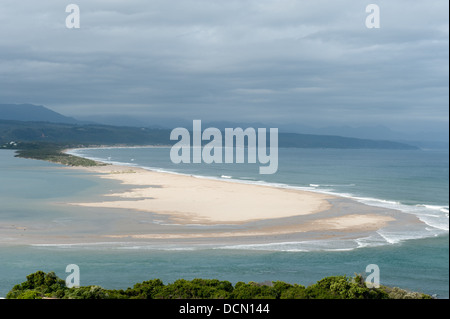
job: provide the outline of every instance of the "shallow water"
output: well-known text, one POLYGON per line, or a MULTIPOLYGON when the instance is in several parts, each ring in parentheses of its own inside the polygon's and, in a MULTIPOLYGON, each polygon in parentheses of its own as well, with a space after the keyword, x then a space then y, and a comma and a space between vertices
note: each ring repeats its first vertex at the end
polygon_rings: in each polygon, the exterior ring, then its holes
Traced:
POLYGON ((77 264, 80 268, 81 285, 99 285, 105 288, 116 289, 125 289, 132 286, 136 283, 155 278, 160 278, 166 283, 172 282, 178 279, 213 278, 235 282, 242 281, 246 282, 253 281, 260 282, 281 280, 287 282, 309 285, 326 276, 335 275, 344 275, 353 276, 355 272, 365 274, 366 265, 377 264, 380 269, 380 284, 394 286, 437 295, 441 298, 448 298, 449 277, 448 266, 449 261, 448 236, 407 241, 403 243, 387 246, 368 248, 362 248, 350 251, 342 251, 326 252, 322 251, 310 252, 263 251, 243 249, 212 249, 178 250, 174 248, 156 249, 152 248, 107 246, 103 247, 32 247, 28 246, 14 247, 2 247, 2 256, 0 286, 0 296, 6 294, 14 284, 25 281, 26 275, 37 270, 54 271, 61 278, 66 278, 65 267, 69 264, 77 264))
MULTIPOLYGON (((277 280, 308 285, 325 276, 345 274, 364 273, 367 264, 376 264, 380 266, 381 283, 437 295, 442 298, 448 298, 449 282, 448 246, 448 152, 402 151, 375 152, 332 150, 280 150, 279 174, 260 177, 255 166, 237 165, 214 167, 205 165, 177 167, 167 161, 167 149, 111 149, 107 150, 82 150, 84 156, 108 158, 112 161, 217 178, 237 179, 253 183, 260 183, 340 194, 380 207, 400 209, 406 214, 413 214, 428 223, 423 230, 405 230, 395 233, 380 233, 377 238, 368 238, 351 247, 343 246, 331 252, 329 242, 293 242, 220 246, 200 245, 151 245, 147 243, 121 243, 66 245, 21 245, 5 236, 6 230, 0 228, 1 243, 0 248, 0 296, 4 296, 16 284, 25 280, 26 275, 37 270, 54 271, 63 279, 66 264, 80 265, 82 285, 96 284, 108 288, 127 288, 138 282, 158 277, 167 283, 180 278, 191 279, 198 277, 228 280, 232 282, 277 280)), ((73 229, 74 235, 83 235, 90 232, 106 232, 125 221, 124 215, 119 213, 105 224, 103 211, 66 207, 65 202, 94 199, 106 192, 116 192, 127 188, 115 181, 103 180, 80 170, 62 169, 60 165, 37 161, 14 158, 12 151, 0 151, 0 225, 18 226, 31 223, 42 232, 50 231, 54 235, 63 236, 65 231, 73 229)), ((30 230, 13 229, 16 235, 30 230)))

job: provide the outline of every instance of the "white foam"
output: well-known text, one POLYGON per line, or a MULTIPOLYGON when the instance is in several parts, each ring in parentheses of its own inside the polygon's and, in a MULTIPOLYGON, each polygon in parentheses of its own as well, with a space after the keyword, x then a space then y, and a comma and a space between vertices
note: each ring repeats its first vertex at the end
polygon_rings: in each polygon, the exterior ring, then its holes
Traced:
POLYGON ((433 228, 424 228, 426 229, 408 232, 402 231, 392 231, 384 229, 378 230, 377 233, 386 240, 389 244, 398 244, 405 241, 413 239, 420 239, 432 237, 436 237, 440 233, 433 228))
MULTIPOLYGON (((377 198, 356 196, 352 194, 331 192, 323 192, 331 195, 352 199, 367 205, 396 210, 417 216, 421 221, 432 228, 445 231, 449 231, 449 221, 448 206, 432 205, 427 204, 407 205, 400 202, 399 201, 387 200, 377 198)), ((430 234, 430 236, 434 236, 434 234, 430 234)))
POLYGON ((309 186, 314 187, 345 187, 353 187, 357 185, 355 184, 309 184, 309 186))
POLYGON ((129 245, 131 246, 126 246, 118 247, 118 249, 123 250, 148 250, 167 251, 194 251, 198 249, 199 248, 191 247, 169 247, 150 245, 129 245))
POLYGON ((53 248, 80 248, 99 247, 107 247, 105 246, 115 247, 123 245, 127 245, 129 243, 123 242, 94 242, 90 243, 62 243, 40 244, 32 244, 30 245, 34 247, 53 248))
MULTIPOLYGON (((330 187, 347 186, 352 187, 356 184, 309 184, 309 187, 305 186, 294 186, 283 183, 269 182, 258 180, 240 179, 225 175, 218 177, 210 176, 194 175, 186 173, 181 173, 165 169, 145 166, 140 166, 133 163, 126 163, 106 160, 101 158, 87 157, 82 151, 86 149, 77 149, 66 152, 67 153, 106 163, 117 165, 139 167, 152 171, 188 176, 205 179, 221 180, 227 182, 231 182, 256 185, 316 192, 341 197, 348 198, 370 206, 380 207, 399 211, 417 216, 422 222, 431 228, 425 229, 425 234, 421 231, 418 232, 405 230, 405 234, 399 234, 395 237, 393 234, 386 235, 385 242, 390 243, 394 243, 404 240, 404 238, 415 238, 432 237, 441 231, 448 232, 449 228, 449 209, 448 205, 446 206, 426 204, 408 205, 402 203, 398 201, 375 198, 371 197, 359 196, 351 193, 337 192, 332 189, 322 187, 330 187)), ((111 147, 109 148, 96 148, 99 149, 115 149, 120 148, 125 149, 129 147, 111 147)), ((365 245, 364 241, 356 244, 365 245)), ((149 148, 147 147, 135 147, 138 148, 149 148)))
POLYGON ((107 249, 114 250, 144 250, 167 251, 190 251, 204 249, 208 249, 215 246, 207 244, 190 245, 158 244, 142 242, 91 242, 89 243, 78 243, 68 244, 64 243, 40 244, 32 244, 31 247, 54 249, 62 249, 85 250, 95 250, 99 249, 103 250, 107 249))
POLYGON ((248 244, 228 245, 215 248, 218 249, 243 250, 254 250, 273 251, 296 252, 326 251, 332 252, 335 251, 350 251, 359 248, 355 240, 344 240, 313 240, 309 241, 287 242, 272 243, 258 244, 248 244))

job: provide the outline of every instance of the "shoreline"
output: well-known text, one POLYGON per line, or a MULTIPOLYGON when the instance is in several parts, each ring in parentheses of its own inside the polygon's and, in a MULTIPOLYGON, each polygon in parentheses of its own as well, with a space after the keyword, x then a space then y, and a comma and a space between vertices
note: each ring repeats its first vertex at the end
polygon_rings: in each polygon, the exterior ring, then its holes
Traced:
POLYGON ((101 186, 91 196, 50 203, 56 211, 62 211, 70 223, 42 224, 41 228, 30 224, 8 224, 0 225, 6 236, 5 245, 12 240, 20 244, 93 244, 107 242, 114 244, 138 242, 145 245, 176 245, 182 247, 193 245, 248 245, 294 243, 300 245, 325 243, 330 249, 350 249, 396 243, 408 239, 422 238, 421 231, 427 225, 415 215, 391 208, 370 205, 349 197, 300 189, 294 187, 255 183, 232 179, 223 179, 172 172, 164 172, 128 165, 114 165, 107 163, 103 166, 75 167, 63 166, 56 169, 85 176, 101 186))
POLYGON ((182 224, 203 224, 207 225, 222 224, 240 224, 247 222, 266 219, 281 218, 312 214, 329 209, 331 205, 325 201, 336 197, 334 196, 317 193, 263 185, 242 183, 232 180, 221 180, 184 174, 152 171, 143 168, 124 165, 114 165, 110 164, 106 166, 77 168, 93 173, 100 178, 116 180, 125 185, 130 185, 135 187, 125 192, 104 195, 120 200, 107 200, 95 203, 69 203, 77 206, 127 209, 172 216, 172 220, 182 224), (279 200, 294 201, 297 206, 293 207, 283 202, 273 203, 274 196, 279 197, 279 200), (270 205, 270 213, 264 205, 270 205), (238 211, 232 211, 228 208, 238 209, 238 211), (223 209, 223 205, 231 207, 223 209), (263 205, 254 200, 262 201, 263 205), (238 204, 232 202, 238 200, 238 204), (179 207, 185 205, 190 207, 179 207), (269 195, 269 199, 264 197, 269 195), (277 209, 278 204, 281 208, 277 209))
POLYGON ((166 217, 170 223, 185 226, 199 225, 208 226, 232 225, 242 227, 228 231, 210 231, 197 233, 191 229, 174 233, 147 232, 143 231, 104 235, 102 238, 140 240, 212 239, 216 240, 247 237, 256 238, 277 237, 304 234, 318 233, 313 238, 346 237, 353 233, 361 237, 406 220, 411 224, 422 223, 416 216, 402 216, 400 212, 390 209, 383 209, 359 203, 351 199, 318 192, 250 183, 243 181, 228 179, 223 180, 174 172, 163 172, 134 166, 110 164, 106 162, 107 166, 74 168, 85 170, 103 179, 114 180, 132 188, 120 193, 105 194, 105 201, 69 203, 74 206, 109 209, 132 212, 150 213, 166 217), (330 200, 341 200, 355 206, 345 211, 337 212, 330 200), (301 218, 293 223, 291 221, 276 223, 278 221, 290 218, 301 218), (256 228, 248 226, 253 223, 262 224, 256 228), (219 204, 210 210, 206 210, 213 204, 219 204), (258 213, 250 213, 257 206, 258 213), (284 211, 276 210, 277 206, 282 207, 284 211), (232 205, 233 200, 240 205, 232 205), (275 220, 275 226, 271 225, 275 220))
MULTIPOLYGON (((331 208, 327 211, 295 217, 255 221, 237 225, 177 225, 166 216, 132 210, 68 206, 66 202, 79 201, 90 201, 94 202, 115 199, 104 195, 130 190, 135 186, 120 184, 118 180, 98 178, 99 173, 92 173, 81 168, 53 165, 38 161, 24 161, 16 166, 8 163, 17 163, 12 154, 8 155, 6 164, 14 169, 5 172, 5 177, 36 178, 48 180, 44 185, 53 185, 48 189, 44 186, 41 191, 46 194, 60 188, 65 188, 64 197, 45 196, 44 200, 28 200, 20 202, 30 219, 19 218, 4 221, 0 227, 3 238, 0 247, 4 247, 5 263, 2 268, 5 273, 14 274, 19 271, 30 273, 41 263, 50 269, 60 269, 62 259, 77 263, 75 257, 83 261, 85 275, 91 273, 98 278, 105 272, 98 265, 100 260, 106 263, 114 261, 105 280, 95 279, 95 284, 103 284, 115 276, 127 284, 131 277, 122 275, 126 273, 132 276, 144 271, 161 274, 161 268, 166 281, 172 280, 168 273, 181 273, 187 277, 185 269, 210 269, 213 274, 219 271, 223 278, 237 278, 236 281, 248 278, 248 265, 255 264, 259 281, 267 280, 265 270, 270 269, 276 277, 281 273, 287 278, 294 278, 306 273, 310 276, 320 271, 327 274, 345 272, 346 265, 364 263, 359 269, 363 272, 366 264, 374 261, 382 263, 384 280, 405 275, 395 266, 399 262, 413 266, 410 273, 424 274, 418 277, 411 275, 409 287, 432 287, 427 290, 434 293, 436 285, 441 295, 448 296, 448 285, 441 284, 442 275, 448 274, 448 263, 443 265, 441 259, 434 259, 444 248, 448 253, 448 231, 440 236, 406 237, 418 221, 409 214, 389 209, 364 205, 348 198, 337 197, 330 200, 331 208), (395 219, 379 232, 384 235, 398 224, 400 232, 384 240, 378 236, 377 231, 367 230, 324 230, 290 233, 288 227, 296 227, 315 220, 341 216, 347 212, 362 214, 378 213, 383 216, 391 216, 395 219), (439 266, 434 273, 433 285, 425 274, 429 264, 426 260, 434 260, 439 266), (167 234, 161 238, 134 238, 127 235, 147 235, 167 234), (233 265, 242 265, 242 268, 226 267, 224 260, 233 265), (78 187, 80 181, 87 186, 84 190, 78 187), (266 230, 273 230, 272 235, 265 235, 266 230), (181 235, 176 238, 167 238, 171 235, 181 235), (223 237, 229 233, 235 237, 223 237), (203 258, 207 258, 208 264, 204 264, 203 258), (122 236, 117 238, 107 236, 122 236), (31 217, 38 214, 38 218, 31 217)), ((16 280, 11 280, 7 283, 12 287, 16 280)))

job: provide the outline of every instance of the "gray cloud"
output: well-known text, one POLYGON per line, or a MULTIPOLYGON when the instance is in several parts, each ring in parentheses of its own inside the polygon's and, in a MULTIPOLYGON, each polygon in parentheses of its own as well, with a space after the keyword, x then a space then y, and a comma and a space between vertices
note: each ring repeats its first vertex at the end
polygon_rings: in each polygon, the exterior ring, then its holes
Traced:
POLYGON ((147 116, 171 116, 209 120, 270 121, 280 123, 354 124, 371 123, 408 126, 412 123, 448 123, 448 2, 443 0, 421 1, 376 1, 381 9, 381 29, 365 28, 365 4, 355 0, 340 1, 250 0, 243 1, 179 0, 128 1, 74 0, 81 8, 81 28, 76 30, 65 29, 65 3, 56 0, 30 1, 3 0, 0 5, 0 103, 41 103, 67 115, 123 113, 147 116))

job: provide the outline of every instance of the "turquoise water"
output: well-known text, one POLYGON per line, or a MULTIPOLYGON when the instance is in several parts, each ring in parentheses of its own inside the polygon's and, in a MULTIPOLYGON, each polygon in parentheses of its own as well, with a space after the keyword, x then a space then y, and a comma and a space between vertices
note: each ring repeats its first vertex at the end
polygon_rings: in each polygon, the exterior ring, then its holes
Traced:
MULTIPOLYGON (((228 180, 233 179, 248 183, 273 185, 281 187, 289 187, 334 194, 355 199, 367 204, 393 209, 397 209, 416 215, 429 226, 428 231, 430 236, 449 230, 449 156, 448 151, 432 151, 352 150, 324 149, 279 149, 279 168, 277 173, 272 175, 259 175, 259 164, 173 164, 170 160, 170 148, 107 148, 105 149, 85 149, 75 151, 77 155, 118 164, 132 165, 160 171, 168 171, 228 180)), ((416 235, 422 237, 424 233, 416 235)), ((389 239, 396 241, 395 237, 389 239)))
MULTIPOLYGON (((123 149, 79 150, 79 155, 150 168, 222 179, 238 179, 243 182, 271 184, 343 195, 377 206, 400 209, 407 214, 415 214, 427 224, 420 232, 404 229, 398 233, 388 235, 383 243, 368 242, 360 248, 343 251, 316 250, 307 252, 293 249, 292 245, 276 245, 208 248, 202 247, 171 247, 104 245, 43 246, 17 245, 4 239, 0 247, 0 296, 4 296, 17 283, 24 281, 26 275, 37 270, 54 271, 63 279, 66 264, 80 265, 82 285, 96 284, 108 288, 127 288, 137 282, 160 277, 165 283, 181 278, 216 278, 233 282, 277 280, 308 285, 327 275, 363 273, 368 264, 379 264, 381 284, 391 285, 432 294, 447 299, 449 294, 448 181, 448 151, 378 151, 356 150, 310 150, 280 149, 279 170, 275 175, 258 175, 258 165, 174 165, 169 161, 169 148, 123 149)), ((70 199, 95 197, 106 189, 118 189, 122 186, 112 181, 101 180, 81 171, 61 169, 59 165, 44 162, 14 158, 12 151, 0 151, 0 224, 32 220, 43 225, 73 218, 73 209, 51 205, 55 202, 62 202, 70 199)))
POLYGON ((170 148, 104 148, 102 149, 84 149, 74 151, 78 155, 126 165, 134 165, 159 170, 166 170, 195 175, 232 178, 237 179, 300 186, 323 191, 329 190, 338 193, 350 193, 356 196, 364 196, 399 202, 406 204, 426 204, 442 206, 448 208, 449 194, 449 170, 449 153, 445 150, 423 151, 360 150, 316 149, 279 149, 279 168, 277 173, 272 175, 260 175, 258 169, 261 164, 173 164, 170 160, 170 148))
POLYGON ((278 280, 306 285, 312 284, 325 276, 346 274, 351 276, 355 273, 364 273, 368 264, 377 264, 380 268, 380 284, 391 285, 437 295, 442 298, 448 298, 449 279, 448 274, 448 236, 441 237, 409 241, 398 245, 359 249, 353 251, 333 252, 291 252, 269 251, 228 250, 167 251, 163 250, 138 250, 114 248, 99 249, 86 247, 77 249, 34 247, 13 247, 2 251, 2 255, 7 255, 8 259, 2 262, 1 268, 2 272, 1 281, 1 294, 6 294, 7 288, 15 283, 24 281, 25 276, 36 270, 54 271, 62 278, 66 277, 65 268, 68 264, 77 264, 80 268, 81 285, 96 284, 106 288, 119 289, 130 287, 135 283, 154 278, 160 278, 166 283, 172 282, 180 278, 190 279, 199 278, 217 278, 235 283, 239 281, 254 281, 258 282, 278 280))

